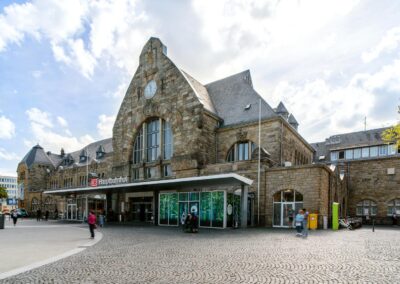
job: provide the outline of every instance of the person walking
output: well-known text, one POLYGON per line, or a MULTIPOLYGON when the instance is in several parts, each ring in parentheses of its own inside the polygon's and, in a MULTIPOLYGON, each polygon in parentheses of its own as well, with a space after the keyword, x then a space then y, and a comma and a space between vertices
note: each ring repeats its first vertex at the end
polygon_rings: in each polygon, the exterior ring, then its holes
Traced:
POLYGON ((296 232, 297 230, 296 236, 302 236, 303 224, 304 218, 304 214, 303 210, 299 210, 299 212, 296 216, 295 218, 295 222, 296 232))
POLYGON ((304 215, 303 226, 302 236, 306 238, 307 236, 308 238, 308 222, 309 212, 305 209, 307 208, 303 208, 304 215))
POLYGON ((89 231, 90 229, 91 238, 94 239, 95 235, 94 230, 96 227, 96 217, 93 211, 91 210, 88 217, 89 231))
POLYGON ((49 212, 47 209, 45 212, 45 221, 48 221, 49 216, 49 212))
POLYGON ((293 209, 291 207, 288 211, 288 224, 289 228, 292 228, 293 226, 294 213, 295 213, 293 209))
POLYGON ((11 217, 13 221, 13 224, 15 227, 18 219, 18 214, 16 209, 14 209, 11 213, 11 217))
POLYGON ((42 214, 40 209, 37 209, 36 213, 37 221, 41 221, 41 214, 42 214))
POLYGON ((56 221, 58 218, 58 210, 56 207, 54 214, 54 217, 56 221))

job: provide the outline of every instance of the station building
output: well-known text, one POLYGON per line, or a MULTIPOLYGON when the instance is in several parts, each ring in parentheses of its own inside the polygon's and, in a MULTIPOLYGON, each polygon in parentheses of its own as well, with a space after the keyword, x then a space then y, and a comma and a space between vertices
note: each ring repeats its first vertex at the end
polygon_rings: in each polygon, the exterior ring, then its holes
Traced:
POLYGON ((23 185, 26 209, 33 213, 39 208, 53 212, 57 209, 61 217, 70 220, 84 220, 89 210, 95 210, 97 214, 105 212, 108 220, 150 223, 157 225, 178 226, 189 211, 198 215, 200 227, 219 228, 257 226, 289 227, 289 214, 303 207, 320 215, 319 223, 322 224, 323 216, 330 216, 330 204, 335 197, 344 201, 341 209, 344 216, 348 206, 347 179, 341 177, 339 170, 322 163, 313 163, 315 149, 298 133, 298 123, 282 102, 273 109, 254 89, 250 71, 245 71, 204 85, 175 65, 167 55, 167 49, 158 38, 150 38, 141 51, 138 67, 122 101, 114 126, 112 138, 95 142, 73 153, 49 153, 38 144, 30 150, 18 165, 18 182, 23 185))

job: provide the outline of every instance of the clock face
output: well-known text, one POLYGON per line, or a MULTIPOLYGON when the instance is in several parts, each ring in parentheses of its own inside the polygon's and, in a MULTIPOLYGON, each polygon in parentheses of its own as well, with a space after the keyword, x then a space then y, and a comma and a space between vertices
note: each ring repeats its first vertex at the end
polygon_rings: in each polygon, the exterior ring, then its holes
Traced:
POLYGON ((155 81, 154 80, 150 80, 152 81, 148 82, 144 90, 144 95, 146 99, 151 99, 155 94, 157 90, 157 85, 155 81))

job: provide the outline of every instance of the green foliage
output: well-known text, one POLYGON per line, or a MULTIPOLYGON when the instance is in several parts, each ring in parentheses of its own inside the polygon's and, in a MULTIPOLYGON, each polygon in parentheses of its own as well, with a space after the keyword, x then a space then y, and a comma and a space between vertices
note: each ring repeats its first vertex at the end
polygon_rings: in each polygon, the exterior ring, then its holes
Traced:
POLYGON ((5 199, 9 196, 8 195, 6 188, 2 187, 0 187, 0 199, 5 199))
POLYGON ((382 133, 382 140, 388 143, 396 143, 398 147, 399 145, 400 147, 400 123, 386 130, 382 133))

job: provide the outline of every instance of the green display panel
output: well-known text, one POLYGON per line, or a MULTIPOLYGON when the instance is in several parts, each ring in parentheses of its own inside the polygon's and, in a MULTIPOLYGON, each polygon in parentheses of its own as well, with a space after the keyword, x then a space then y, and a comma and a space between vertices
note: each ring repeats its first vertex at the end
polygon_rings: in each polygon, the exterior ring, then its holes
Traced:
POLYGON ((210 227, 211 225, 211 220, 212 218, 211 213, 212 215, 211 206, 211 192, 202 192, 200 195, 200 226, 210 227))
POLYGON ((223 227, 224 215, 224 192, 212 192, 212 227, 223 227))
POLYGON ((200 226, 209 227, 223 227, 224 223, 224 192, 202 192, 200 195, 200 226))
POLYGON ((332 229, 334 230, 338 230, 339 226, 339 203, 334 202, 332 206, 332 229))
POLYGON ((160 194, 159 197, 160 206, 159 211, 159 223, 165 225, 178 225, 178 219, 179 215, 178 208, 178 193, 167 193, 163 194, 160 194))
POLYGON ((179 193, 179 201, 187 201, 188 199, 188 193, 179 193))

